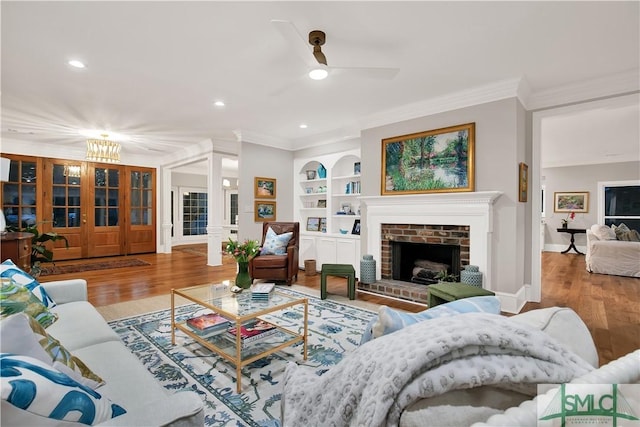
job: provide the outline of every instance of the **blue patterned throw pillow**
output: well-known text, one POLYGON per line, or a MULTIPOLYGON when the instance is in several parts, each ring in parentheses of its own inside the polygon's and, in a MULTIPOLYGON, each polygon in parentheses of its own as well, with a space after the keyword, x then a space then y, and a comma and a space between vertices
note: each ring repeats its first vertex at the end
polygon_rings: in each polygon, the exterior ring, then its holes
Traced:
POLYGON ((3 353, 0 354, 1 388, 2 399, 10 404, 35 415, 47 418, 81 423, 88 425, 98 424, 126 413, 124 409, 90 388, 80 384, 68 376, 32 357, 3 353))
POLYGON ((42 285, 33 277, 18 267, 9 258, 0 264, 0 277, 12 279, 13 282, 30 290, 43 304, 46 308, 52 308, 56 306, 55 302, 48 294, 42 285))
POLYGON ((379 314, 370 321, 365 330, 361 339, 361 345, 368 341, 401 329, 407 326, 430 319, 448 316, 452 316, 463 313, 478 312, 482 312, 496 314, 500 314, 500 302, 498 298, 494 296, 478 296, 445 303, 418 313, 409 313, 398 311, 384 305, 379 308, 379 314))
POLYGON ((279 235, 270 227, 269 227, 265 236, 265 240, 262 248, 260 254, 263 255, 282 255, 286 254, 287 246, 293 235, 293 232, 287 232, 279 235))

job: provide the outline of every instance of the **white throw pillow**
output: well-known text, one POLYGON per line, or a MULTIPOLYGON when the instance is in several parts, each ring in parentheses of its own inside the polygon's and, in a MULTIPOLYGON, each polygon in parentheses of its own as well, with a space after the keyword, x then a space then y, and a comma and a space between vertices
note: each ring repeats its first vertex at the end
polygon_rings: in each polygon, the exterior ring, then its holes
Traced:
POLYGON ((616 235, 613 229, 605 225, 594 224, 591 228, 591 232, 600 240, 616 240, 616 235))
POLYGON ((79 383, 92 389, 96 389, 105 383, 103 379, 97 375, 78 358, 70 352, 57 340, 47 333, 37 321, 25 313, 16 313, 0 321, 0 337, 1 347, 3 352, 23 355, 36 358, 72 378, 79 383))
POLYGON ((270 227, 269 227, 265 236, 265 240, 260 255, 285 255, 287 252, 287 246, 293 235, 293 232, 289 232, 283 233, 279 235, 270 227))

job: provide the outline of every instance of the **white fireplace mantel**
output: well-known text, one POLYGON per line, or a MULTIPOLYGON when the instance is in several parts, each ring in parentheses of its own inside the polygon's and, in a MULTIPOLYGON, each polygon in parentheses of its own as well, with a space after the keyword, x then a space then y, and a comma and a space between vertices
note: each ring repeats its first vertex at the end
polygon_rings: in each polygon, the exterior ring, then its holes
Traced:
MULTIPOLYGON (((364 226, 367 231, 367 253, 373 255, 375 259, 380 260, 381 250, 381 224, 455 225, 469 226, 470 236, 470 264, 478 266, 484 275, 483 286, 491 291, 492 285, 492 264, 491 259, 494 252, 492 236, 493 228, 493 207, 494 201, 503 194, 497 191, 484 191, 486 192, 440 193, 422 195, 376 196, 365 196, 360 198, 361 204, 364 208, 365 220, 364 226)), ((376 276, 379 280, 381 276, 380 264, 378 261, 376 276)))

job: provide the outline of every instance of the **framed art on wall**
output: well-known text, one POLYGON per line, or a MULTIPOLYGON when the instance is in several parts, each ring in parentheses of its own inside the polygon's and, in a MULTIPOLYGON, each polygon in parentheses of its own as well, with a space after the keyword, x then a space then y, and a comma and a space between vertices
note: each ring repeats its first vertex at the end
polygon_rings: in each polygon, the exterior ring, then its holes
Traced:
POLYGON ((554 212, 565 213, 588 213, 589 197, 589 192, 554 192, 554 212))
POLYGON ((272 221, 276 221, 276 202, 266 201, 254 201, 254 220, 257 222, 272 221))
POLYGON ((382 139, 381 195, 388 195, 447 192, 459 192, 474 191, 474 161, 475 139, 475 123, 469 123, 450 127, 390 138, 382 139))
POLYGON ((274 178, 255 177, 254 192, 256 199, 276 199, 276 179, 274 178))
POLYGON ((527 202, 528 198, 528 168, 527 164, 521 162, 519 165, 519 202, 527 202))

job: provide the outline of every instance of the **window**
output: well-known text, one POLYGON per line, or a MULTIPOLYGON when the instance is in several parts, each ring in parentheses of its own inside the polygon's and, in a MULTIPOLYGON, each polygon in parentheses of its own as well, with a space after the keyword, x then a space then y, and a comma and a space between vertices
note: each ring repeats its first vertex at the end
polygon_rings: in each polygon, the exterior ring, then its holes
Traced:
POLYGON ((203 235, 207 234, 206 228, 207 224, 207 193, 204 193, 187 191, 183 193, 183 236, 203 235))
POLYGON ((36 211, 36 163, 27 161, 17 160, 11 160, 10 165, 8 182, 3 185, 3 207, 7 226, 12 226, 20 229, 37 224, 36 211))
POLYGON ((640 230, 640 181, 618 181, 616 182, 603 182, 599 183, 598 211, 599 223, 607 225, 618 225, 623 223, 631 229, 640 230))

